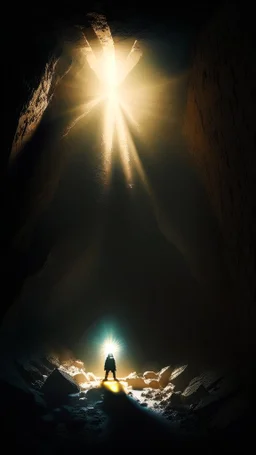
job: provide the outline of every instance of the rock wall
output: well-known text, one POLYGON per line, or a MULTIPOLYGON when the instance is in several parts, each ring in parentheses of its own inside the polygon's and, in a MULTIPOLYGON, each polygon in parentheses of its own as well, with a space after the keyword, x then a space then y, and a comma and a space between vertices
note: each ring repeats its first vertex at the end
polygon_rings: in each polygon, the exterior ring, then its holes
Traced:
MULTIPOLYGON (((8 127, 13 135, 13 139, 11 147, 11 159, 13 160, 25 145, 31 138, 39 124, 46 109, 53 95, 57 84, 67 73, 72 65, 77 63, 74 59, 75 51, 84 45, 85 39, 83 34, 77 27, 58 28, 54 29, 54 24, 50 24, 46 30, 41 30, 39 26, 28 27, 25 32, 21 34, 21 40, 20 44, 22 52, 17 59, 13 59, 9 64, 10 79, 7 84, 10 93, 9 102, 16 107, 12 111, 8 108, 9 118, 8 127), (29 45, 31 41, 31 36, 33 36, 33 42, 29 45), (33 61, 33 68, 30 67, 33 61)), ((10 144, 9 142, 7 153, 9 157, 10 151, 10 144)))
POLYGON ((231 278, 234 293, 238 298, 233 303, 233 310, 236 315, 242 340, 251 343, 249 325, 255 310, 256 286, 255 253, 256 242, 255 229, 255 209, 256 157, 255 148, 256 144, 255 121, 256 79, 255 51, 253 43, 253 32, 250 23, 250 11, 242 11, 243 6, 232 4, 222 8, 207 27, 200 34, 197 40, 189 82, 184 129, 190 153, 197 165, 206 187, 220 225, 226 250, 225 255, 231 278))
POLYGON ((29 98, 27 103, 22 107, 21 113, 18 121, 18 125, 12 146, 11 154, 11 158, 14 158, 24 145, 31 137, 31 136, 37 127, 49 102, 49 96, 51 92, 51 87, 54 74, 55 67, 57 63, 56 59, 52 59, 49 63, 46 64, 42 77, 37 88, 31 90, 31 94, 29 98))
POLYGON ((8 288, 8 297, 2 306, 3 313, 20 289, 27 274, 36 272, 43 264, 48 254, 47 247, 39 260, 40 255, 35 251, 36 262, 25 260, 33 235, 34 221, 42 209, 41 202, 45 205, 54 192, 57 180, 52 177, 56 157, 53 152, 56 143, 60 141, 63 133, 63 126, 61 121, 49 119, 49 110, 52 105, 51 101, 61 80, 71 71, 76 72, 83 63, 81 59, 81 49, 84 45, 85 39, 83 32, 78 27, 57 21, 56 17, 51 17, 48 22, 42 18, 41 23, 37 17, 32 20, 23 13, 21 19, 14 29, 13 36, 18 44, 15 59, 12 51, 8 52, 7 58, 8 76, 5 81, 5 121, 4 148, 1 158, 1 169, 3 176, 0 183, 3 187, 2 198, 4 226, 3 225, 2 248, 6 275, 14 277, 12 289, 8 288))

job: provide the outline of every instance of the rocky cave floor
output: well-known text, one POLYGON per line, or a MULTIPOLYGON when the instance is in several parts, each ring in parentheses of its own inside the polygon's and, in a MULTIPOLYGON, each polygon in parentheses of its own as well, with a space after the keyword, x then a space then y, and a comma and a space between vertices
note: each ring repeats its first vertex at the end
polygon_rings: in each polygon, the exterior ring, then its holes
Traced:
POLYGON ((131 448, 160 448, 168 443, 169 447, 192 448, 194 444, 205 453, 212 453, 224 446, 237 453, 243 453, 243 449, 250 425, 249 404, 242 368, 239 375, 235 370, 206 371, 195 377, 194 372, 189 365, 178 367, 167 366, 158 372, 132 373, 125 378, 119 379, 120 386, 111 379, 105 385, 91 373, 86 372, 83 362, 74 359, 60 365, 57 359, 44 357, 22 365, 16 363, 16 370, 21 381, 18 388, 5 380, 1 380, 3 422, 9 449, 13 446, 17 452, 23 449, 32 454, 69 453, 74 450, 86 449, 88 453, 100 451, 111 452, 118 443, 119 450, 131 448))

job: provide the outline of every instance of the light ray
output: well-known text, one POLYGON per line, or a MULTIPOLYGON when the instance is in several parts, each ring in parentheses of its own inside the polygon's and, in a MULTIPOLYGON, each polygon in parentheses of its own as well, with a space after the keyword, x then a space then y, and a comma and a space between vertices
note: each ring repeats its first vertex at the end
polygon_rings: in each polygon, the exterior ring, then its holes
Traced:
POLYGON ((128 182, 131 182, 132 176, 130 162, 130 158, 128 142, 128 134, 127 128, 125 124, 123 115, 119 106, 116 109, 117 114, 116 115, 117 130, 118 142, 120 150, 121 158, 125 175, 128 182))
POLYGON ((100 97, 96 99, 91 101, 90 102, 85 104, 84 110, 82 114, 74 119, 67 127, 65 132, 62 137, 66 137, 74 126, 82 119, 92 112, 93 109, 98 105, 101 100, 101 98, 100 97))
POLYGON ((127 129, 127 140, 129 144, 129 148, 131 157, 134 163, 136 169, 147 191, 149 195, 152 195, 152 190, 150 184, 148 180, 142 164, 136 149, 136 147, 133 140, 128 128, 127 129))
POLYGON ((124 104, 122 103, 120 108, 124 113, 127 118, 133 127, 135 127, 137 133, 141 132, 140 131, 140 126, 138 122, 135 119, 131 111, 130 107, 126 104, 124 104))
POLYGON ((126 61, 124 63, 123 67, 120 71, 120 75, 119 78, 118 83, 122 83, 126 78, 128 75, 138 63, 142 56, 142 52, 140 48, 137 40, 135 40, 135 41, 130 52, 127 57, 126 61))
POLYGON ((91 28, 100 43, 102 51, 100 57, 96 56, 88 40, 84 49, 85 57, 89 66, 93 71, 97 78, 101 83, 101 89, 98 98, 85 105, 84 112, 76 118, 69 126, 65 135, 82 119, 89 114, 92 110, 101 100, 105 100, 104 118, 102 138, 102 143, 104 151, 104 169, 105 175, 108 179, 110 174, 112 162, 112 157, 115 132, 117 136, 117 144, 120 152, 120 156, 127 181, 131 184, 132 174, 131 159, 135 160, 137 168, 139 166, 135 146, 129 135, 128 122, 139 132, 139 124, 135 120, 129 105, 132 98, 128 99, 122 91, 122 85, 128 75, 140 61, 142 54, 138 41, 135 40, 127 57, 121 61, 116 58, 115 46, 111 31, 105 16, 98 14, 92 13, 87 16, 89 20, 91 28))
POLYGON ((104 155, 104 168, 105 174, 108 178, 110 172, 111 166, 112 150, 113 144, 113 140, 115 124, 115 112, 112 107, 110 102, 106 102, 104 123, 103 134, 103 144, 105 152, 104 155))
POLYGON ((88 64, 97 76, 99 72, 99 63, 88 41, 86 39, 86 45, 84 49, 85 56, 88 64))

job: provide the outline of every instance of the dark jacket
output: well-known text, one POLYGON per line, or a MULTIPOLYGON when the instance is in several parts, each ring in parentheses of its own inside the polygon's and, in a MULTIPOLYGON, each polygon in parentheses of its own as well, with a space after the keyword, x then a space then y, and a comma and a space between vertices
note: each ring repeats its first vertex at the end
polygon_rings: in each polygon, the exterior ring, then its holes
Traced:
POLYGON ((107 357, 105 361, 104 370, 107 371, 116 371, 116 365, 114 357, 107 356, 107 357))

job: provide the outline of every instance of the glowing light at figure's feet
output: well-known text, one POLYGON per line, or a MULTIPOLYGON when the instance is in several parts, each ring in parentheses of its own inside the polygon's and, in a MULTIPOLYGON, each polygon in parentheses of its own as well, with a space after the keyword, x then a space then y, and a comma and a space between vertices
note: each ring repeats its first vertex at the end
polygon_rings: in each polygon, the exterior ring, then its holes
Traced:
POLYGON ((122 385, 118 382, 112 381, 108 381, 110 382, 104 382, 102 383, 103 387, 110 391, 114 393, 124 393, 125 391, 122 385))

